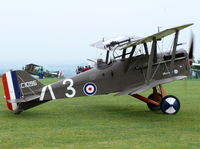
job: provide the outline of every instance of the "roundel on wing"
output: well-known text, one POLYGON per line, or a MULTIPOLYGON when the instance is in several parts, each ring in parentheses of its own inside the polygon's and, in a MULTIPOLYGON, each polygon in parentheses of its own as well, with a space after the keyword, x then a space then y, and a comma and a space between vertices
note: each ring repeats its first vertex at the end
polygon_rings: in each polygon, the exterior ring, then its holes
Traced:
POLYGON ((92 96, 92 95, 96 94, 97 90, 97 88, 95 84, 91 82, 87 83, 86 83, 83 88, 84 93, 88 96, 92 96))

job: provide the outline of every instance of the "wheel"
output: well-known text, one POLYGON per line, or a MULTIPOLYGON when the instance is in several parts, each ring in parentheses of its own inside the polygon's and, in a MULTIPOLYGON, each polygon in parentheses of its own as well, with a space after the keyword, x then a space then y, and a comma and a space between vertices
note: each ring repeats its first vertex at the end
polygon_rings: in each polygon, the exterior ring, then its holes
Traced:
MULTIPOLYGON (((156 111, 160 110, 160 107, 155 105, 151 103, 147 103, 148 108, 152 111, 156 111)), ((148 98, 155 101, 153 98, 153 93, 149 95, 148 98)), ((162 95, 160 94, 158 94, 159 100, 158 99, 159 104, 162 98, 162 95)))
POLYGON ((20 112, 23 112, 23 110, 19 108, 19 105, 16 110, 15 109, 14 114, 18 115, 22 113, 20 112))
POLYGON ((176 97, 172 95, 168 95, 166 96, 161 100, 160 107, 161 111, 165 114, 169 114, 170 115, 175 114, 179 111, 180 107, 180 103, 177 97, 176 97))

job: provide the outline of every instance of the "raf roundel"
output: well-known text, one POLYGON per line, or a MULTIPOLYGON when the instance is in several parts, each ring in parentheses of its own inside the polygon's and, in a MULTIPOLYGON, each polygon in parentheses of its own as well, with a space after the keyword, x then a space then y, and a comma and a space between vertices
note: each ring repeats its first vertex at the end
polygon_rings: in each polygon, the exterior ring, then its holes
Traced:
POLYGON ((97 90, 97 88, 95 84, 91 82, 87 83, 86 83, 83 88, 84 93, 89 96, 91 96, 95 94, 96 94, 97 90))

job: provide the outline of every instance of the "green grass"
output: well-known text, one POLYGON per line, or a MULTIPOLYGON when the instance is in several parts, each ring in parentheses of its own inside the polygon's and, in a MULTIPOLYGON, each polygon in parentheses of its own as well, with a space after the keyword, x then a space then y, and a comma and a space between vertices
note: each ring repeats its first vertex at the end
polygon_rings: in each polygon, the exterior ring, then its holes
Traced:
MULTIPOLYGON (((180 98, 181 104, 181 109, 177 115, 165 115, 160 112, 151 112, 144 103, 137 100, 129 96, 116 96, 110 95, 64 99, 52 101, 24 112, 19 115, 15 115, 10 111, 7 110, 4 99, 1 100, 0 105, 0 149, 15 148, 57 148, 78 149, 82 148, 87 149, 101 148, 126 149, 130 148, 139 149, 184 149, 200 148, 200 80, 184 80, 182 81, 178 81, 164 85, 168 94, 172 94, 180 98)), ((55 79, 46 79, 41 82, 47 84, 56 81, 55 79)), ((3 97, 3 93, 2 84, 0 86, 0 97, 3 97)), ((142 94, 147 96, 151 90, 150 90, 142 94)))

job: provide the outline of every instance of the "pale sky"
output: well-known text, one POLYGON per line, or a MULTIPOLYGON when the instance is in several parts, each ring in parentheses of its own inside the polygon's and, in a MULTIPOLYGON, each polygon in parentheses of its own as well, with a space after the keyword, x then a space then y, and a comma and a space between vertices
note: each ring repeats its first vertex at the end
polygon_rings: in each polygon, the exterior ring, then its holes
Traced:
POLYGON ((36 0, 0 0, 0 67, 7 65, 13 65, 30 63, 31 62, 39 64, 55 64, 60 63, 65 64, 79 61, 83 61, 89 58, 96 58, 96 49, 89 46, 90 44, 103 38, 104 37, 113 37, 127 35, 134 35, 144 37, 157 32, 157 26, 162 26, 162 29, 190 23, 195 23, 192 27, 182 31, 180 35, 180 39, 189 43, 191 29, 194 33, 195 37, 195 57, 200 59, 200 45, 199 41, 200 37, 200 1, 196 0, 123 0, 121 1, 115 0, 36 0))

